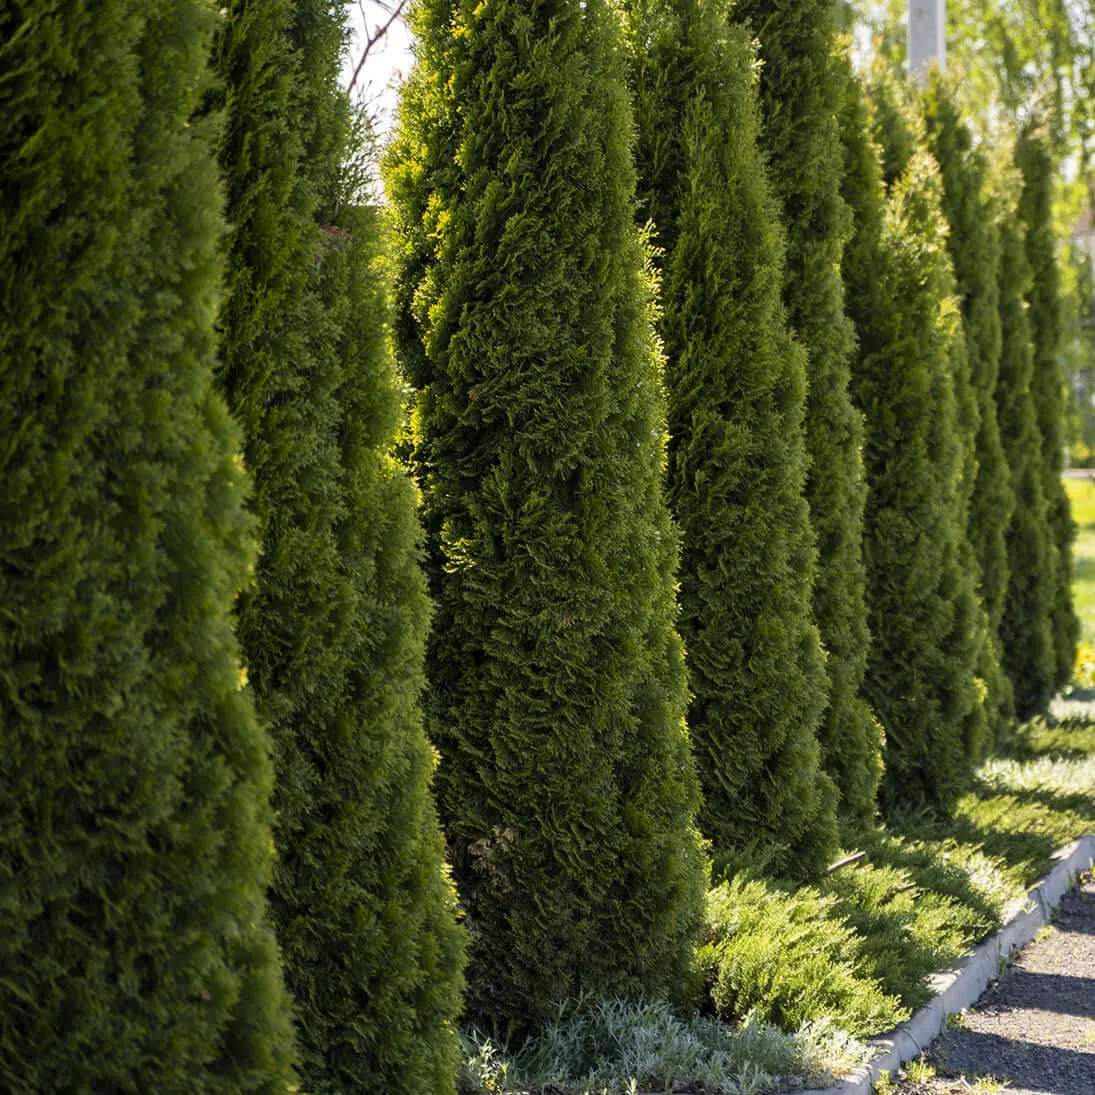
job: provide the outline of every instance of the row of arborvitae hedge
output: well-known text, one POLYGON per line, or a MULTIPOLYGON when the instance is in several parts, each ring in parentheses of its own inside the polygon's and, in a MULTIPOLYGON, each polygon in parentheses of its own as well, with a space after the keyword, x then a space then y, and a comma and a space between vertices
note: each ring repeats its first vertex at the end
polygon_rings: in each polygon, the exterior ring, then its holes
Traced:
POLYGON ((1071 669, 1067 502, 1059 488, 1061 398, 1048 157, 1034 130, 1023 132, 1015 168, 985 160, 939 82, 915 97, 881 73, 867 95, 833 48, 833 0, 627 0, 418 0, 418 58, 387 167, 395 262, 395 341, 414 396, 404 444, 422 492, 423 547, 413 484, 394 459, 402 386, 389 352, 381 221, 360 188, 352 114, 339 87, 341 14, 320 0, 231 0, 218 19, 203 0, 76 3, 61 21, 43 0, 0 9, 0 416, 2 626, 0 630, 0 1086, 9 1091, 449 1091, 468 948, 467 1015, 506 1034, 533 1030, 562 995, 668 996, 693 1004, 694 949, 709 871, 811 878, 884 807, 951 805, 992 735, 1043 707, 1071 669))

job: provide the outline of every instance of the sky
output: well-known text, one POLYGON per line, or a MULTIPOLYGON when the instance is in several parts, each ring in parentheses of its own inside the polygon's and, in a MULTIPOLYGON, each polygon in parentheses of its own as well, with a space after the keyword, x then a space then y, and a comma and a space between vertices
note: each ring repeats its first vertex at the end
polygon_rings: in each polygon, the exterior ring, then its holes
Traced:
MULTIPOLYGON (((412 62, 409 33, 403 20, 397 20, 371 51, 357 83, 357 94, 362 95, 376 119, 382 142, 392 129, 398 96, 398 86, 411 68, 412 62)), ((371 32, 386 21, 388 16, 382 5, 375 0, 352 0, 347 9, 352 34, 351 43, 344 63, 342 77, 344 85, 348 83, 361 55, 365 39, 363 28, 366 22, 371 32)))

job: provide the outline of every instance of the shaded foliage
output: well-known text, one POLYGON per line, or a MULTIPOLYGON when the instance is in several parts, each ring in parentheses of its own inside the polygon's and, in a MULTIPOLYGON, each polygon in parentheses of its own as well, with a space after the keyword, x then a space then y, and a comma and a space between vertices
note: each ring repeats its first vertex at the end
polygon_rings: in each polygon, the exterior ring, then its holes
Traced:
POLYGON ((633 219, 632 127, 616 12, 601 0, 508 0, 490 5, 426 0, 415 9, 419 65, 408 86, 386 180, 395 208, 399 267, 396 337, 416 395, 412 426, 415 465, 422 484, 436 622, 429 650, 429 727, 442 755, 437 791, 471 938, 470 1013, 497 1028, 525 1029, 550 1013, 552 1000, 580 993, 680 994, 701 912, 705 868, 692 820, 700 799, 683 721, 687 693, 674 597, 677 539, 664 499, 666 414, 643 249, 633 219))
POLYGON ((1058 271, 1051 205, 1055 171, 1046 139, 1035 126, 1028 126, 1020 133, 1014 157, 1023 182, 1018 208, 1025 235, 1025 249, 1032 277, 1027 296, 1033 349, 1031 390, 1040 437, 1044 492, 1052 542, 1056 551, 1051 621, 1055 658, 1054 685, 1061 688, 1071 679, 1079 625, 1072 603, 1071 580, 1071 545, 1075 533, 1068 499, 1061 477, 1064 459, 1066 398, 1064 377, 1060 359, 1061 327, 1060 277, 1058 271))
POLYGON ((949 227, 947 246, 955 272, 957 293, 961 305, 970 383, 976 404, 976 429, 966 534, 975 553, 974 569, 978 592, 987 615, 987 639, 978 668, 988 690, 986 701, 991 733, 1002 737, 1015 715, 1010 679, 1001 667, 1000 630, 1008 572, 1005 532, 1014 510, 1015 499, 1001 439, 995 397, 1001 349, 998 282, 1000 257, 994 205, 987 189, 987 162, 975 145, 953 94, 934 70, 922 99, 928 148, 938 161, 943 188, 943 209, 949 227))
POLYGON ((1002 440, 1008 461, 1016 504, 1007 532, 1009 574, 1000 629, 1004 666, 1013 684, 1017 714, 1023 720, 1045 710, 1054 692, 1057 668, 1052 618, 1056 584, 1057 551, 1050 532, 1040 431, 1032 388, 1034 363, 1030 316, 1026 301, 1031 289, 1032 275, 1025 247, 1025 233, 1012 197, 1003 194, 999 222, 1001 257, 999 276, 999 304, 1002 334, 1002 352, 996 398, 1002 440))
MULTIPOLYGON (((934 159, 918 151, 885 192, 881 152, 871 140, 866 109, 852 81, 844 111, 845 195, 855 213, 855 231, 843 264, 850 309, 859 336, 852 388, 868 423, 864 457, 869 482, 864 537, 872 642, 865 688, 886 729, 886 743, 882 801, 888 812, 909 803, 949 809, 965 787, 983 735, 984 718, 976 673, 981 640, 972 575, 963 557, 965 511, 962 480, 967 448, 955 387, 965 353, 941 206, 941 185, 934 159)), ((900 145, 887 129, 906 125, 898 109, 875 117, 882 148, 900 145)))
MULTIPOLYGON (((681 618, 693 696, 688 719, 705 798, 700 820, 721 869, 751 861, 779 874, 822 872, 836 851, 835 788, 819 767, 817 728, 828 697, 823 656, 811 608, 816 546, 803 491, 806 470, 803 425, 805 394, 804 356, 789 334, 781 301, 783 236, 757 144, 759 120, 753 50, 743 28, 729 26, 724 6, 696 0, 639 0, 629 6, 632 75, 639 138, 637 152, 641 211, 652 219, 663 288, 662 338, 665 346, 670 409, 669 499, 682 531, 681 618)), ((848 782, 869 795, 878 758, 845 756, 848 782)), ((859 804, 868 818, 874 805, 859 804)))
POLYGON ((806 491, 818 545, 818 574, 814 592, 814 612, 829 659, 830 702, 820 729, 824 766, 834 776, 843 799, 846 822, 867 817, 872 808, 874 755, 880 737, 877 722, 860 694, 869 644, 864 598, 865 576, 862 554, 863 509, 866 489, 861 458, 864 424, 849 395, 850 363, 854 335, 845 313, 840 263, 851 220, 840 194, 841 150, 837 119, 844 81, 833 53, 835 0, 798 0, 790 4, 767 0, 744 0, 735 7, 736 17, 748 23, 759 39, 761 60, 762 146, 767 156, 773 188, 781 206, 788 241, 784 294, 790 325, 807 352, 806 436, 809 467, 806 491))
POLYGON ((452 1023, 459 1008, 462 948, 451 885, 443 871, 441 835, 428 787, 435 757, 424 737, 420 704, 428 607, 419 565, 415 491, 389 454, 400 413, 397 378, 386 345, 387 313, 376 212, 355 206, 342 165, 351 158, 347 99, 337 84, 342 40, 341 15, 321 1, 233 0, 216 54, 224 82, 225 123, 220 149, 232 225, 227 304, 221 318, 221 384, 245 434, 245 456, 255 484, 253 507, 263 534, 254 587, 240 600, 239 629, 253 688, 272 733, 275 754, 278 864, 272 897, 289 986, 296 1001, 303 1087, 314 1093, 381 1089, 405 1093, 453 1090, 457 1048, 452 1023))

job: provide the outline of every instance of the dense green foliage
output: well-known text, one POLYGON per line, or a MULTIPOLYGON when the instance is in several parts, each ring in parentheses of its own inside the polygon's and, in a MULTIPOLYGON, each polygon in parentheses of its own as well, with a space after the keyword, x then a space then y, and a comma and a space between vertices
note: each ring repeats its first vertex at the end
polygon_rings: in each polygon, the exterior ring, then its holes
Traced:
POLYGON ((835 908, 838 898, 805 886, 789 894, 742 875, 718 886, 709 893, 705 938, 698 957, 717 1015, 737 1021, 750 1014, 793 1030, 808 1021, 829 1018, 840 1028, 860 1036, 891 1029, 909 1015, 895 998, 887 995, 872 976, 862 956, 862 942, 835 908))
POLYGON ((834 0, 797 0, 790 4, 767 0, 743 0, 735 9, 737 17, 749 23, 760 42, 763 119, 761 142, 768 159, 773 187, 781 204, 788 243, 784 293, 790 324, 808 353, 806 427, 808 460, 807 495, 820 556, 814 594, 815 615, 829 659, 830 702, 820 730, 824 766, 838 784, 844 821, 854 822, 871 814, 877 775, 878 726, 860 694, 869 644, 864 598, 865 576, 861 550, 865 485, 861 455, 863 421, 852 405, 848 385, 853 332, 845 313, 840 264, 850 218, 840 195, 841 153, 837 119, 842 93, 842 77, 833 53, 834 0))
MULTIPOLYGON (((967 446, 954 387, 965 352, 941 207, 941 185, 934 161, 924 152, 915 152, 884 198, 881 165, 855 85, 851 82, 842 120, 846 153, 845 196, 854 211, 854 236, 845 253, 844 274, 859 341, 853 371, 853 391, 867 423, 864 457, 869 482, 864 537, 872 641, 865 688, 886 730, 886 746, 882 801, 888 811, 905 804, 950 807, 966 786, 983 731, 984 716, 976 675, 981 636, 976 626, 977 601, 970 571, 963 559, 965 509, 961 481, 967 446)), ((882 116, 884 145, 894 146, 885 129, 903 124, 898 111, 882 116)))
POLYGON ((522 1028, 551 1012, 552 1001, 581 992, 658 995, 682 990, 700 915, 705 868, 693 819, 700 797, 683 721, 686 699, 683 653, 673 622, 677 539, 664 498, 666 413, 641 243, 633 218, 632 127, 617 18, 603 0, 504 0, 490 4, 425 0, 416 7, 418 66, 406 90, 388 173, 399 247, 397 338, 416 397, 412 426, 414 456, 423 491, 436 622, 428 654, 429 728, 442 756, 436 786, 471 938, 470 1013, 479 1022, 522 1028))
POLYGON ((978 592, 987 615, 985 640, 978 672, 988 688, 986 702, 991 731, 996 737, 1005 733, 1015 713, 1010 679, 1003 670, 999 634, 1008 579, 1006 532, 1016 503, 1000 436, 995 397, 1001 349, 1001 334, 998 302, 999 244, 994 205, 987 191, 987 163, 976 147, 951 90, 946 87, 934 70, 922 100, 928 147, 938 161, 943 189, 943 209, 949 228, 947 247, 955 272, 957 292, 961 305, 970 383, 976 404, 976 427, 966 535, 975 554, 973 562, 978 592))
POLYGON ((1066 394, 1064 378, 1059 357, 1061 330, 1060 286, 1051 206, 1054 177, 1053 163, 1045 138, 1030 126, 1019 135, 1015 156, 1023 183, 1018 212, 1025 231, 1025 249, 1033 278, 1027 295, 1033 348, 1033 369, 1031 389, 1040 436, 1044 491, 1052 540, 1055 548, 1055 580, 1051 619, 1055 658, 1054 684, 1060 689, 1071 679, 1079 626, 1071 600, 1071 549, 1074 531, 1068 499, 1061 477, 1064 459, 1066 394))
POLYGON ((681 618, 693 696, 688 720, 706 801, 699 817, 720 869, 750 861, 778 874, 823 871, 836 851, 835 788, 820 768, 816 730, 828 696, 823 654, 810 609, 816 550, 805 497, 804 359, 788 331, 781 299, 784 242, 757 145, 759 120, 753 50, 744 28, 730 27, 722 4, 692 0, 638 0, 629 6, 637 127, 640 210, 652 220, 661 276, 670 427, 669 499, 682 533, 681 618))
POLYGON ((420 700, 428 609, 418 558, 414 489, 388 455, 400 413, 395 372, 386 347, 386 302, 378 268, 378 218, 366 208, 355 211, 339 167, 347 160, 347 102, 337 83, 342 38, 341 13, 321 1, 238 0, 230 6, 218 53, 227 105, 220 157, 228 183, 228 214, 232 224, 228 300, 221 320, 222 386, 245 433, 245 457, 255 483, 253 506, 262 530, 262 551, 253 587, 240 603, 240 635, 259 709, 271 727, 275 755, 278 864, 272 898, 288 984, 295 998, 303 1087, 310 1092, 384 1091, 437 1093, 453 1089, 462 952, 451 885, 443 872, 441 835, 428 787, 435 760, 422 730, 420 700))
POLYGON ((1024 231, 1013 202, 1002 198, 999 225, 1001 252, 998 293, 1002 335, 1002 349, 996 398, 1001 435, 1017 502, 1007 532, 1009 582, 1006 589, 1000 631, 1004 667, 1013 683, 1017 715, 1023 720, 1045 710, 1055 690, 1056 660, 1052 618, 1056 581, 1057 552, 1049 526, 1040 433, 1032 389, 1033 349, 1027 300, 1032 278, 1024 243, 1024 231))
POLYGON ((106 1, 95 4, 6 6, 0 16, 0 172, 0 429, 5 452, 0 481, 0 579, 4 609, 0 649, 0 887, 0 1087, 9 1092, 132 1091, 187 1093, 285 1092, 289 1085, 293 1035, 265 893, 271 866, 268 746, 242 683, 231 608, 251 561, 253 542, 233 424, 213 385, 221 223, 211 124, 194 118, 206 71, 214 9, 191 0, 106 1))

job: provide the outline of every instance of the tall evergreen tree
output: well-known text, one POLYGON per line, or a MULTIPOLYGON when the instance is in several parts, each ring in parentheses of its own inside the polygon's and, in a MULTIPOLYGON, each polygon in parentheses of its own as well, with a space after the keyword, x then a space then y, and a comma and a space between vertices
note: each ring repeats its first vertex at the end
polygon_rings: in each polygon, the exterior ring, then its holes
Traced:
POLYGON ((1015 715, 1011 681, 1001 667, 1000 627, 1008 578, 1005 532, 1014 510, 1015 500, 997 418, 995 396, 1001 348, 998 282, 999 254, 998 228, 986 181, 987 163, 975 146, 953 95, 934 70, 922 100, 928 145, 939 165, 943 189, 943 208, 949 227, 947 245, 955 273, 968 358, 969 380, 977 407, 973 481, 967 486, 970 494, 967 535, 974 552, 977 589, 987 615, 987 642, 978 669, 986 684, 990 728, 995 735, 1004 732, 1015 715))
POLYGON ((555 1000, 581 991, 654 994, 674 991, 684 982, 705 882, 695 817, 699 789, 684 727, 686 693, 682 647, 674 627, 677 539, 664 498, 666 415, 642 245, 633 218, 632 120, 624 76, 618 17, 604 0, 423 0, 415 11, 419 63, 405 94, 388 176, 401 250, 396 334, 417 395, 412 430, 424 501, 437 618, 429 653, 429 725, 443 755, 437 784, 454 867, 471 934, 470 992, 472 1016, 516 1029, 536 1023, 555 1000))
POLYGON ((1066 413, 1065 381, 1060 361, 1061 319, 1060 284, 1052 220, 1053 163, 1047 137, 1031 124, 1020 133, 1016 148, 1016 162, 1024 182, 1018 208, 1025 232, 1025 248, 1032 276, 1028 300, 1034 357, 1031 388, 1041 440, 1043 483, 1052 540, 1056 551, 1052 621, 1055 662, 1054 685, 1063 688, 1072 675, 1079 626, 1072 602, 1071 581, 1071 551, 1075 531, 1068 498, 1061 477, 1064 460, 1066 413))
MULTIPOLYGON (((730 26, 724 4, 697 0, 635 0, 629 7, 641 215, 651 217, 660 260, 664 311, 660 329, 666 353, 670 409, 669 500, 682 531, 681 620, 693 693, 689 723, 705 798, 700 827, 712 842, 718 868, 758 863, 777 873, 817 874, 830 862, 837 846, 834 786, 820 769, 817 727, 828 697, 823 655, 811 606, 816 550, 805 497, 804 356, 789 334, 781 301, 784 240, 757 144, 759 117, 753 49, 745 29, 730 26)), ((876 755, 845 758, 857 765, 862 814, 871 819, 876 755)))
POLYGON ((996 399, 1001 433, 1017 503, 1006 533, 1009 571, 1000 631, 1004 667, 1012 680, 1018 717, 1024 719, 1045 711, 1055 690, 1056 660, 1053 627, 1057 551, 1049 522, 1040 434, 1032 388, 1034 357, 1028 305, 1032 277, 1025 247, 1025 233, 1017 211, 1017 193, 1008 197, 1007 178, 1002 179, 999 221, 1001 256, 998 285, 1002 336, 1002 352, 996 399))
POLYGON ((0 171, 0 430, 6 451, 0 478, 0 580, 5 617, 0 633, 0 881, 0 1087, 9 1092, 142 1091, 189 1093, 286 1092, 292 1080, 289 1012, 265 898, 271 863, 268 745, 242 682, 231 607, 251 563, 253 539, 238 459, 238 435, 213 384, 221 218, 212 125, 194 116, 205 81, 214 9, 193 0, 103 1, 92 5, 8 4, 0 14, 0 171))
MULTIPOLYGON (((974 670, 979 701, 968 708, 963 735, 968 763, 974 763, 982 756, 995 730, 1003 730, 1009 722, 1008 687, 995 644, 991 640, 988 614, 979 596, 980 566, 969 532, 973 494, 978 477, 977 440, 980 428, 979 402, 973 382, 963 320, 959 317, 948 366, 956 411, 952 426, 959 455, 954 536, 959 564, 966 574, 966 580, 954 586, 950 593, 955 613, 950 644, 959 644, 952 659, 959 674, 963 673, 967 638, 972 634, 975 647, 974 670)), ((914 96, 912 85, 892 68, 878 65, 871 81, 872 134, 880 149, 884 183, 891 190, 905 176, 915 156, 929 144, 922 105, 914 96)), ((958 699, 957 708, 965 707, 965 699, 958 699)), ((949 248, 950 226, 945 233, 949 248)))
POLYGON ((784 291, 790 324, 807 352, 807 497, 818 542, 819 562, 814 594, 815 615, 829 656, 830 702, 820 730, 824 761, 853 817, 864 813, 870 784, 862 786, 863 770, 855 758, 871 757, 880 738, 877 724, 861 693, 869 643, 864 597, 865 575, 862 554, 863 511, 866 490, 861 457, 864 424, 849 395, 850 363, 854 334, 845 313, 840 263, 851 220, 840 195, 841 149, 837 120, 843 83, 832 48, 836 0, 740 0, 734 11, 759 37, 761 61, 762 144, 768 159, 773 187, 781 204, 788 244, 784 291))
MULTIPOLYGON (((864 541, 872 642, 865 688, 886 729, 886 745, 882 800, 887 810, 908 803, 948 808, 963 789, 977 745, 969 736, 981 703, 975 677, 981 637, 976 628, 976 599, 970 570, 962 559, 965 511, 961 480, 966 447, 953 378, 964 350, 941 207, 941 185, 933 158, 916 152, 884 197, 881 154, 871 139, 866 111, 855 81, 850 80, 842 118, 846 164, 844 193, 855 214, 855 232, 845 253, 844 274, 858 341, 852 387, 867 423, 864 457, 869 482, 864 541)), ((899 112, 885 114, 884 122, 902 125, 899 112)))
POLYGON ((389 454, 400 412, 398 387, 386 345, 387 303, 378 270, 378 221, 348 188, 349 108, 338 82, 342 38, 341 11, 322 0, 232 0, 217 54, 225 91, 225 123, 220 150, 232 227, 227 305, 221 318, 221 384, 244 432, 263 544, 254 586, 240 602, 240 633, 259 710, 271 727, 275 755, 278 864, 272 895, 288 983, 296 1002, 303 1087, 310 1092, 375 1091, 437 1094, 454 1088, 462 949, 451 884, 443 871, 441 834, 428 786, 435 760, 423 732, 420 701, 428 610, 418 559, 416 503, 412 486, 389 454))

